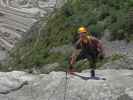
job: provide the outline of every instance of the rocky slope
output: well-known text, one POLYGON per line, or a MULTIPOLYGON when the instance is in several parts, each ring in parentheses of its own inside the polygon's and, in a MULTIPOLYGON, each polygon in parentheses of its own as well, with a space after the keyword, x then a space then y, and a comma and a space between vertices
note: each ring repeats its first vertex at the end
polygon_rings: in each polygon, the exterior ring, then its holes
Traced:
POLYGON ((12 49, 15 45, 18 40, 22 39, 25 34, 27 34, 28 30, 41 18, 39 17, 44 17, 49 15, 54 9, 55 8, 57 8, 61 6, 62 2, 65 2, 62 0, 0 0, 0 55, 4 55, 0 57, 2 58, 1 59, 5 58, 5 53, 2 51, 8 51, 12 49))
POLYGON ((102 42, 104 47, 105 53, 105 54, 107 57, 118 54, 119 55, 124 56, 122 57, 117 60, 108 62, 109 63, 104 63, 106 64, 102 66, 101 69, 107 69, 105 68, 110 69, 133 69, 133 43, 132 41, 128 43, 127 42, 123 40, 119 41, 118 40, 114 41, 108 41, 108 40, 110 36, 109 32, 106 32, 105 36, 101 39, 102 42))
MULTIPOLYGON (((133 100, 133 87, 132 82, 133 84, 133 71, 131 70, 98 70, 96 71, 98 76, 106 78, 106 80, 83 80, 78 77, 72 75, 68 75, 67 78, 68 76, 67 82, 66 79, 66 75, 65 72, 52 72, 49 74, 33 75, 23 72, 14 71, 5 73, 3 72, 0 73, 0 100, 133 100)), ((89 74, 89 70, 87 70, 78 74, 88 76, 89 74)))

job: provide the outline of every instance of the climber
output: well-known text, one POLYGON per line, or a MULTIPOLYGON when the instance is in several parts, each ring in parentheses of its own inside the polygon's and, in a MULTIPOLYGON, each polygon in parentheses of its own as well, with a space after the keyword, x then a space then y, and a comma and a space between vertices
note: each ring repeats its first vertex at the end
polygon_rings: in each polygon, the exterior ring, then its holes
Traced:
POLYGON ((80 27, 78 30, 79 38, 76 42, 74 46, 75 49, 74 50, 71 57, 70 56, 71 60, 70 58, 70 64, 69 71, 72 71, 73 70, 73 66, 75 63, 77 61, 85 59, 89 60, 90 67, 91 69, 90 74, 91 72, 91 77, 95 77, 96 61, 97 63, 98 58, 103 59, 104 57, 103 47, 100 41, 96 38, 90 35, 89 31, 84 27, 80 27))

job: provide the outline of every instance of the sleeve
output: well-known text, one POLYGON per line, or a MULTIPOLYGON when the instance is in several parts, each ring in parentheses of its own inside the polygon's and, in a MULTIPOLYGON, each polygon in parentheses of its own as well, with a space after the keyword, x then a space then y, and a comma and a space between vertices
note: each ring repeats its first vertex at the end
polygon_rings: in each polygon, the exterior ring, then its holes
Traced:
POLYGON ((101 52, 103 49, 103 47, 101 41, 95 38, 94 39, 96 47, 96 48, 100 49, 101 52))
POLYGON ((98 40, 98 42, 97 47, 102 50, 103 50, 103 46, 101 42, 101 41, 98 40))

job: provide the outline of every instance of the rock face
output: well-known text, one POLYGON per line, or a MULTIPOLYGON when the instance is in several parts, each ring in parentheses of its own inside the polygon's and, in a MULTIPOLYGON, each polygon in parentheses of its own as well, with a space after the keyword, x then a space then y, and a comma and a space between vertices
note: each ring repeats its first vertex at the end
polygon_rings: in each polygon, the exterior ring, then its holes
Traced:
POLYGON ((133 69, 133 42, 127 43, 124 41, 110 41, 110 42, 106 40, 102 40, 105 50, 105 54, 107 57, 110 56, 117 54, 124 55, 125 57, 123 58, 119 58, 121 59, 114 61, 110 61, 108 64, 107 62, 104 66, 103 65, 101 69, 106 69, 104 68, 111 69, 133 69))
MULTIPOLYGON (((106 78, 106 80, 83 80, 80 78, 76 76, 70 75, 67 76, 67 81, 65 72, 52 72, 49 74, 32 75, 24 72, 20 72, 16 71, 10 72, 5 73, 3 72, 0 73, 0 100, 133 100, 133 84, 132 86, 133 80, 133 71, 131 70, 96 70, 97 76, 98 76, 106 78)), ((79 73, 77 73, 81 75, 88 76, 89 74, 89 70, 79 73)))
MULTIPOLYGON (((15 45, 17 41, 23 38, 23 34, 24 36, 27 32, 40 18, 40 17, 44 17, 49 15, 49 14, 53 12, 54 8, 61 6, 63 4, 63 0, 0 0, 0 51, 7 51, 11 50, 15 45)), ((1 53, 3 52, 0 52, 1 53)))
POLYGON ((109 62, 104 64, 100 69, 131 69, 132 71, 133 67, 133 57, 124 57, 126 58, 122 58, 120 59, 115 61, 111 61, 109 62))
MULTIPOLYGON (((127 42, 123 40, 119 41, 115 40, 117 41, 109 41, 105 39, 102 39, 102 42, 104 46, 105 50, 106 56, 110 56, 114 54, 120 54, 125 55, 131 57, 133 57, 133 42, 127 43, 127 42)), ((108 32, 107 33, 108 35, 108 32)))

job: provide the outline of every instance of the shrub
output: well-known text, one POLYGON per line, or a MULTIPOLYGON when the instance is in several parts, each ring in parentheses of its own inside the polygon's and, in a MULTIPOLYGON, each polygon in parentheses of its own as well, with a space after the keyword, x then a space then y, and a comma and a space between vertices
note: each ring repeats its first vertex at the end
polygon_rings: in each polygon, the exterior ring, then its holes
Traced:
MULTIPOLYGON (((51 63, 58 62, 62 64, 59 68, 60 70, 64 70, 68 65, 68 60, 69 54, 64 55, 56 53, 50 53, 49 51, 52 47, 56 47, 68 44, 71 44, 71 42, 76 40, 75 38, 77 35, 77 29, 78 27, 83 25, 87 27, 95 37, 102 37, 103 33, 106 28, 110 29, 112 33, 111 38, 114 39, 124 39, 125 37, 129 40, 132 34, 131 29, 132 23, 126 25, 126 19, 130 19, 125 17, 130 15, 131 14, 127 15, 127 11, 132 7, 132 0, 80 0, 68 0, 68 1, 61 9, 57 10, 56 11, 51 17, 47 18, 42 18, 41 22, 35 25, 31 31, 32 35, 26 36, 26 38, 22 41, 11 51, 10 56, 11 54, 11 59, 9 62, 8 66, 12 67, 12 69, 30 69, 34 67, 40 67, 46 64, 51 63), (47 21, 47 25, 42 28, 41 33, 38 37, 38 32, 40 25, 40 23, 46 23, 47 21)), ((129 18, 132 19, 132 17, 129 18)), ((79 69, 80 70, 83 68, 79 69)))

